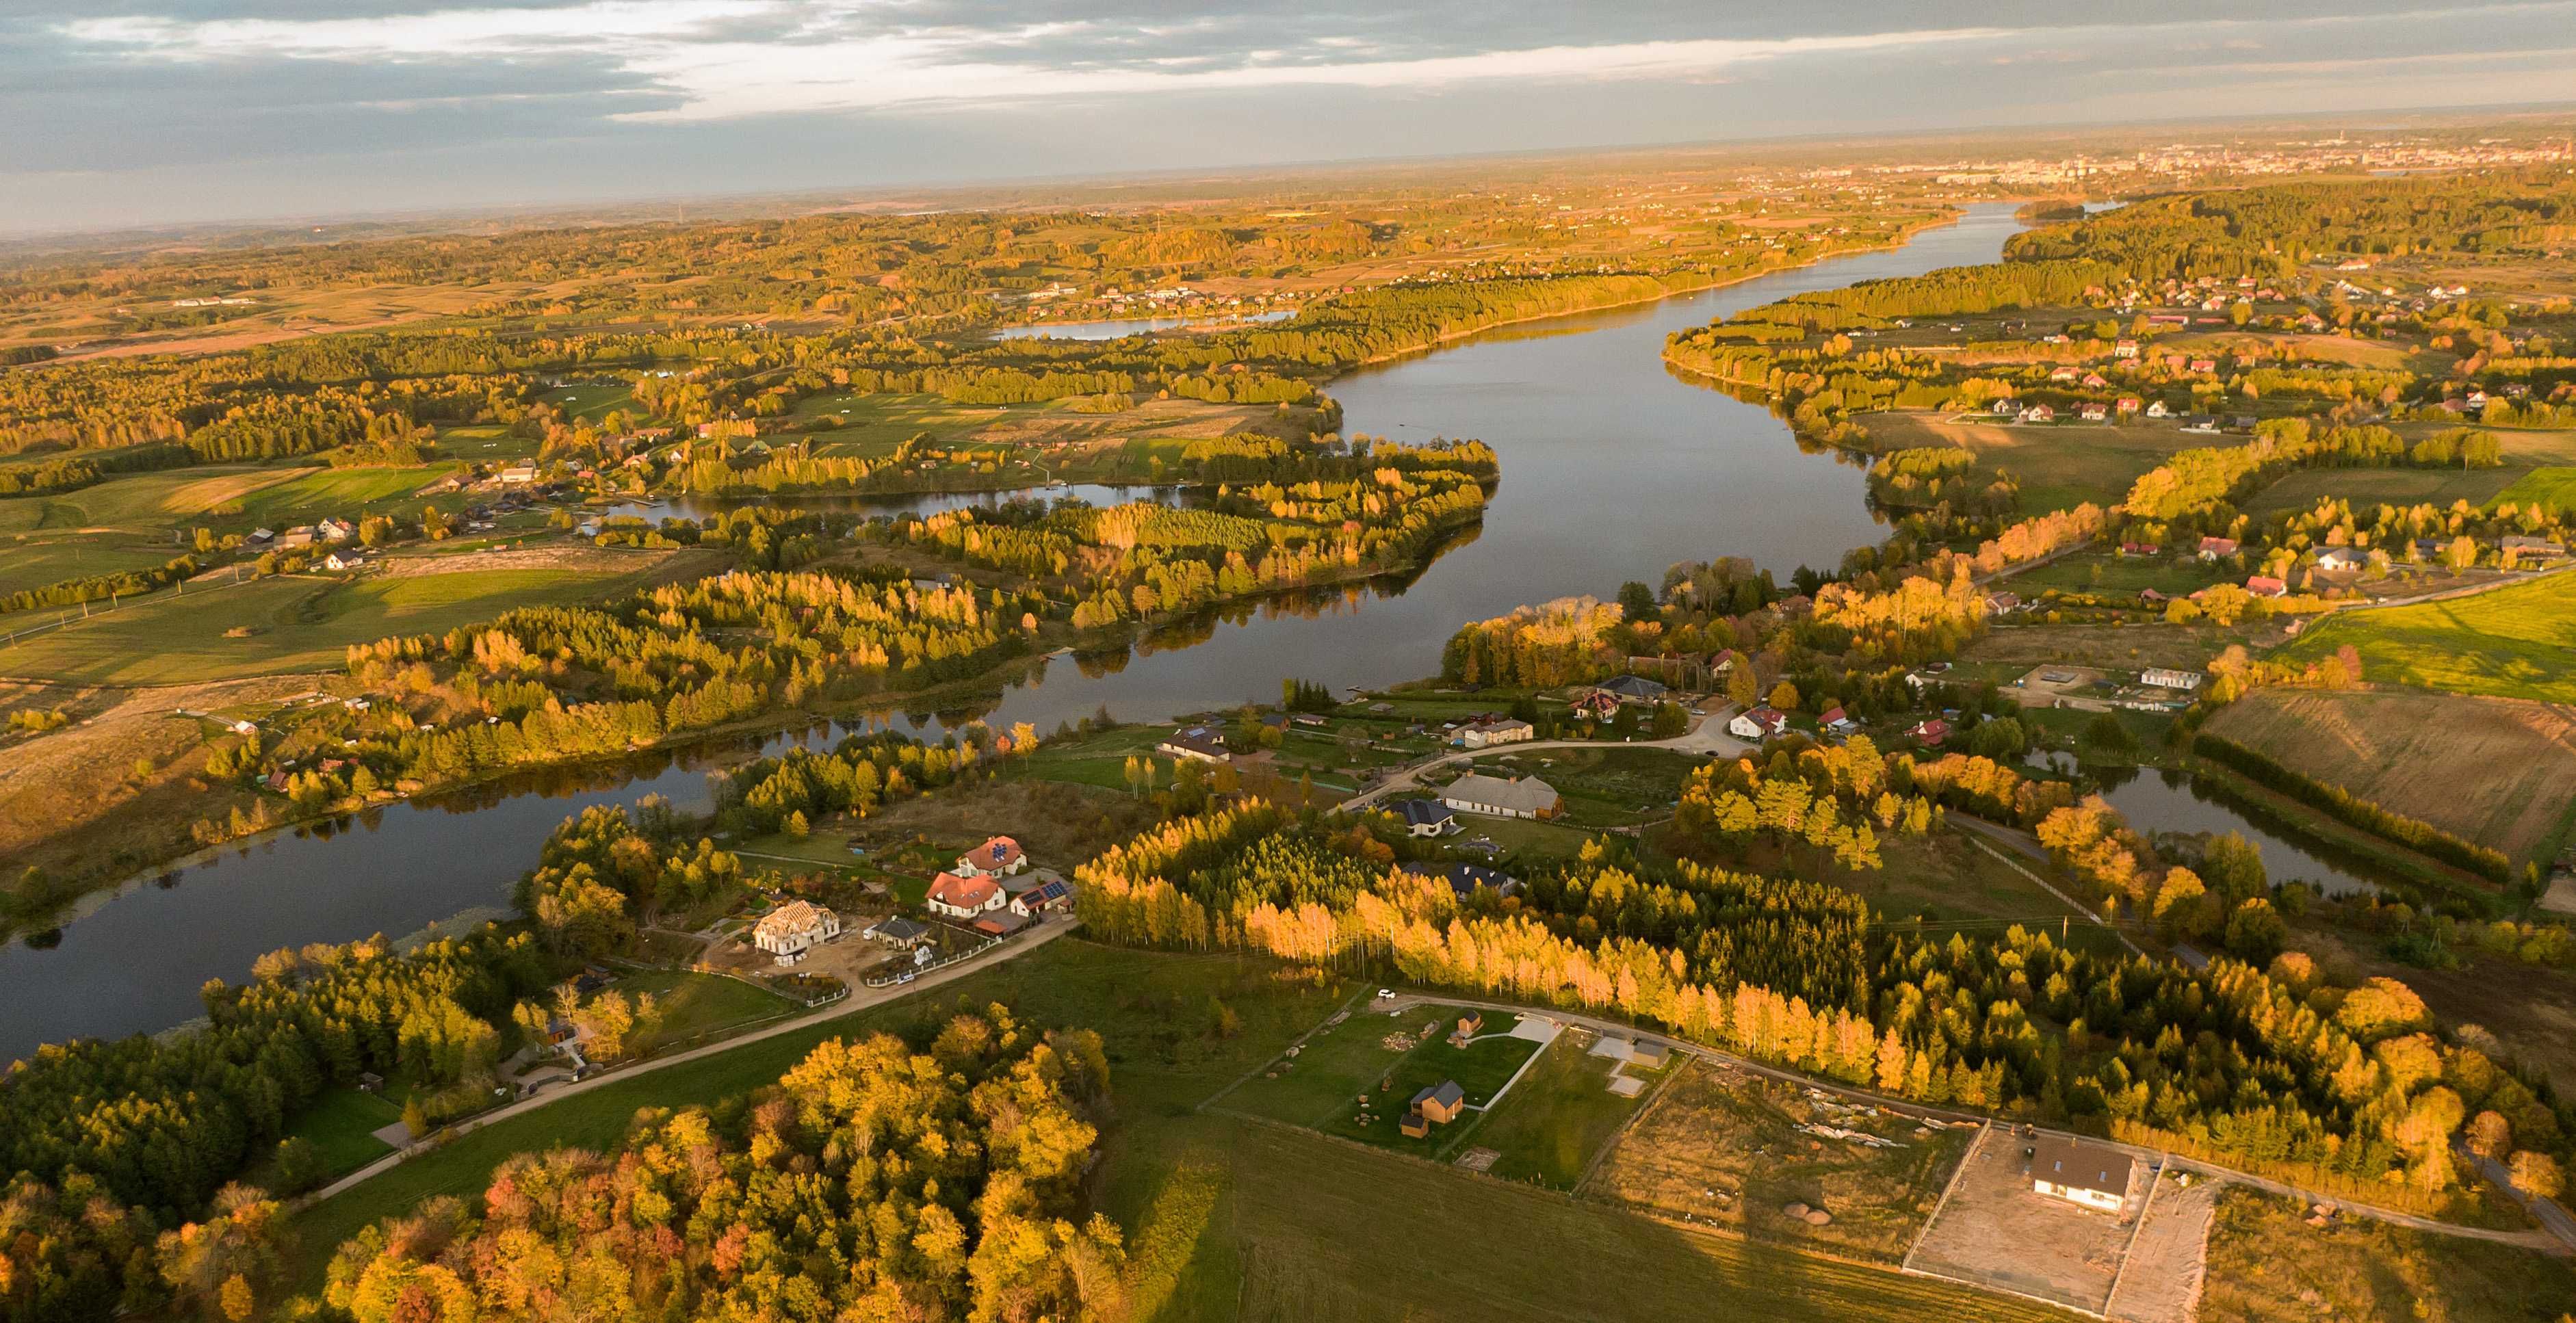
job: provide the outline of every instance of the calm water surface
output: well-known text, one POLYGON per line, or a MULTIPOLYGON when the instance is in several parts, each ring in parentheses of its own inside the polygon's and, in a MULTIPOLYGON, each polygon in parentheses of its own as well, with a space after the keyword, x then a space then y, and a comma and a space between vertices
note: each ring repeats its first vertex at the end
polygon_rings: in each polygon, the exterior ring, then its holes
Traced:
MULTIPOLYGON (((1290 675, 1340 686, 1389 684, 1435 670, 1442 644, 1463 623, 1560 595, 1611 592, 1625 579, 1656 581, 1672 562, 1741 554, 1784 576, 1798 565, 1834 566, 1844 551, 1884 536, 1866 505, 1863 470, 1836 455, 1802 453, 1769 411, 1672 375, 1659 360, 1666 333, 1798 292, 1994 259, 2017 225, 2006 206, 1986 206, 1895 251, 1855 256, 1657 304, 1507 327, 1341 378, 1330 389, 1345 407, 1345 431, 1408 441, 1481 437, 1501 454, 1503 477, 1481 525, 1417 576, 1240 608, 1163 632, 1116 656, 1053 659, 1003 696, 988 719, 1051 727, 1103 707, 1134 721, 1276 696, 1290 675)), ((686 807, 706 803, 702 765, 665 760, 645 775, 632 768, 504 784, 462 800, 393 806, 335 831, 281 835, 110 897, 64 928, 58 949, 0 948, 0 1060, 63 1037, 157 1030, 198 1014, 197 990, 207 978, 244 979, 254 957, 282 946, 404 932, 471 907, 501 905, 553 826, 579 808, 661 794, 686 807)), ((1001 497, 847 498, 855 509, 929 511, 1001 497)), ((1148 489, 1041 490, 1108 503, 1149 494, 1148 489)), ((935 734, 940 718, 923 712, 893 724, 935 734)), ((834 732, 819 729, 773 740, 827 742, 834 732)))

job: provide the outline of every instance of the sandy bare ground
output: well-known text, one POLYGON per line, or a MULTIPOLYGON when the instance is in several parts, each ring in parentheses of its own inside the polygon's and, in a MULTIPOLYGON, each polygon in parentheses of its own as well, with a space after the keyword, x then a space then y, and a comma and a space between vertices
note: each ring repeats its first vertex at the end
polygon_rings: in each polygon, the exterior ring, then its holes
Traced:
POLYGON ((1908 1270, 2048 1301, 2099 1315, 2109 1298, 2148 1188, 2143 1164, 2134 1165, 2127 1198, 2118 1214, 2098 1211, 2033 1191, 2025 1151, 2031 1141, 2001 1127, 1988 1127, 1963 1161, 1947 1196, 1906 1262, 1908 1270))
POLYGON ((2186 1188, 2173 1179, 2159 1182, 2113 1290, 2106 1314, 2123 1323, 2191 1323, 2196 1314, 2205 1274, 2208 1237, 2223 1181, 2196 1180, 2186 1188))

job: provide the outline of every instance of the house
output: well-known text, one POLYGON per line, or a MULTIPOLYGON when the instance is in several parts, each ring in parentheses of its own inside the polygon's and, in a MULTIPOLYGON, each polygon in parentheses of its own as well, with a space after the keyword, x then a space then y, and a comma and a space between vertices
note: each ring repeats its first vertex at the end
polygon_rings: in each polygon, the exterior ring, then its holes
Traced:
POLYGON ((815 945, 839 937, 842 924, 836 911, 799 900, 777 908, 760 920, 753 932, 754 946, 775 956, 790 957, 798 955, 815 945))
POLYGON ((2080 410, 2080 416, 2083 421, 2098 422, 2105 421, 2109 415, 2106 407, 2098 403, 2089 403, 2082 406, 2080 410))
POLYGON ((2143 403, 2139 397, 2131 396, 2121 396, 2115 402, 2118 413, 2124 417, 2139 413, 2143 407, 2143 403))
POLYGON ((1432 1125, 1450 1123, 1458 1118, 1464 1107, 1464 1089, 1452 1079, 1438 1085, 1424 1088, 1414 1096, 1400 1127, 1407 1136, 1419 1138, 1428 1134, 1432 1125))
POLYGON ((1560 797, 1552 787, 1535 777, 1505 779, 1471 772, 1442 790, 1442 803, 1453 810, 1514 818, 1552 818, 1560 809, 1560 797))
POLYGON ((1859 728, 1858 723, 1849 718, 1843 707, 1836 705, 1819 716, 1819 724, 1826 730, 1840 734, 1846 734, 1859 728))
POLYGON ((1988 595, 1985 599, 1985 606, 1990 614, 2005 614, 2021 609, 2022 601, 2017 594, 2010 592, 1997 592, 1988 595))
POLYGON ((2152 557, 2161 553, 2159 544, 2135 541, 2125 541, 2120 545, 2119 554, 2124 557, 2152 557))
POLYGON ((2352 547, 2329 547, 2318 552, 2316 558, 2316 568, 2334 571, 2357 570, 2363 563, 2362 553, 2352 547))
POLYGON ((1006 909, 982 915, 970 924, 971 929, 981 935, 996 939, 1009 936, 1029 926, 1032 919, 1026 914, 1006 909))
POLYGON ((1452 742, 1470 749, 1479 749, 1491 746, 1525 741, 1535 738, 1535 727, 1529 722, 1509 718, 1481 720, 1471 723, 1459 731, 1452 742))
POLYGON ((959 877, 1000 877, 1018 874, 1027 867, 1027 858, 1023 849, 1013 838, 997 835, 957 858, 952 872, 959 877))
POLYGON ((2195 690, 2205 681, 2202 673, 2159 667, 2150 667, 2141 672, 2140 683, 2147 686, 2171 689, 2187 692, 2195 690))
POLYGON ((1776 738, 1785 733, 1787 726, 1786 715, 1766 705, 1737 714, 1728 724, 1729 732, 1741 738, 1760 741, 1776 738))
POLYGON ((1410 836, 1418 838, 1438 837, 1458 830, 1461 825, 1450 808, 1444 804, 1429 799, 1405 799, 1388 804, 1387 810, 1402 822, 1410 836))
POLYGON ((1616 677, 1597 687, 1597 691, 1609 694, 1622 704, 1648 704, 1663 701, 1670 693, 1669 688, 1659 682, 1632 675, 1616 677))
POLYGON ((1069 883, 1057 876, 1011 898, 1008 905, 1011 912, 1026 917, 1033 917, 1040 913, 1070 908, 1073 898, 1073 891, 1069 883))
POLYGON ((521 485, 534 483, 539 472, 535 461, 522 460, 511 464, 503 468, 498 475, 499 481, 505 485, 521 485))
POLYGON ((2137 359, 2140 354, 2140 343, 2133 339, 2124 338, 2115 342, 2114 357, 2120 359, 2137 359))
POLYGON ((2162 419, 2170 416, 2170 411, 2162 400, 2149 403, 2146 407, 2145 414, 2148 418, 2162 419))
POLYGON ((1989 410, 1992 415, 1999 417, 2011 417, 2017 412, 2017 407, 2011 398, 2002 398, 1994 401, 1989 410))
POLYGON ((2104 1211, 2115 1212, 2124 1204, 2135 1160, 2128 1154, 2106 1146, 2058 1136, 2040 1136, 2033 1145, 2029 1168, 2035 1192, 2104 1211))
POLYGON ((2080 384, 2088 389, 2100 389, 2108 385, 2108 381, 2097 373, 2088 373, 2083 378, 2080 384))
POLYGON ((259 527, 251 531, 246 537, 246 541, 255 545, 263 545, 273 542, 277 535, 274 530, 264 527, 259 527))
POLYGON ((1210 727, 1201 726, 1184 729, 1164 739, 1156 745, 1156 751, 1176 759, 1187 758, 1210 763, 1226 763, 1231 761, 1231 753, 1225 746, 1225 738, 1222 732, 1210 727))
POLYGON ((2139 599, 2142 604, 2150 606, 2163 603, 2169 600, 2168 595, 2151 587, 2140 590, 2139 599))
POLYGON ((1480 1032, 1484 1021, 1481 1012, 1471 1009, 1459 1017, 1455 1030, 1451 1036, 1452 1040, 1462 1043, 1480 1032))
POLYGON ((276 545, 282 548, 300 548, 312 545, 317 539, 316 529, 309 524, 290 528, 277 536, 276 545))
POLYGON ((1908 736, 1928 746, 1938 746, 1945 743, 1950 733, 1950 728, 1946 720, 1935 717, 1918 723, 1906 732, 1908 736))
POLYGON ((2027 423, 2049 423, 2055 420, 2055 412, 2051 406, 2044 404, 2035 404, 2022 411, 2019 416, 2020 421, 2027 423))
POLYGON ((926 906, 932 913, 960 919, 971 919, 1002 907, 1007 902, 1002 888, 991 879, 982 877, 962 877, 944 871, 935 878, 926 898, 926 906))
POLYGON ((1443 870, 1441 876, 1451 887, 1460 900, 1464 900, 1480 888, 1490 889, 1499 897, 1507 897, 1517 893, 1519 884, 1517 880, 1490 866, 1465 863, 1452 863, 1443 870))
POLYGON ((2051 382, 2072 382, 2078 380, 2079 372, 2074 366, 2061 366, 2052 370, 2050 377, 2051 382))
POLYGON ((2566 555, 2566 547, 2561 543, 2545 538, 2522 535, 2505 535, 2498 539, 2499 551, 2512 552, 2524 557, 2557 557, 2566 555))
POLYGON ((358 528, 344 519, 326 518, 316 525, 317 535, 323 540, 333 542, 348 541, 358 536, 358 528))
POLYGON ((2239 548, 2239 540, 2224 537, 2204 536, 2198 544, 2197 554, 2204 562, 2237 555, 2239 548))
POLYGON ((355 552, 335 552, 325 556, 323 564, 326 569, 336 572, 357 569, 363 562, 363 557, 355 552))
POLYGON ((1576 717, 1605 722, 1615 717, 1620 705, 1616 696, 1605 691, 1596 689, 1585 692, 1572 702, 1571 711, 1576 717))
POLYGON ((2287 595, 2287 585, 2285 581, 2275 576, 2256 575, 2248 578, 2245 582, 2245 591, 2254 596, 2268 598, 2277 598, 2287 595))
POLYGON ((889 916, 865 931, 865 936, 899 949, 909 949, 919 946, 930 934, 930 927, 917 921, 900 916, 889 916))

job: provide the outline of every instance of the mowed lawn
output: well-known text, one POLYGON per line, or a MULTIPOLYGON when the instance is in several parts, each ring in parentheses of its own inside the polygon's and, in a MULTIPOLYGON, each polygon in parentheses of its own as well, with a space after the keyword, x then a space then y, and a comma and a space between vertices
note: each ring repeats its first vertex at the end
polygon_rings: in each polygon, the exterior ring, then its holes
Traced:
POLYGON ((638 575, 515 567, 344 581, 306 576, 281 576, 163 594, 0 647, 0 674, 83 683, 138 685, 339 669, 348 646, 391 635, 440 632, 521 606, 570 604, 613 593, 638 575), (243 637, 227 637, 236 627, 250 631, 243 637))
POLYGON ((1589 1050, 1596 1037, 1587 1031, 1571 1030, 1558 1036, 1508 1093, 1464 1139, 1461 1152, 1468 1146, 1495 1150, 1500 1155, 1489 1170, 1494 1177, 1571 1191, 1594 1160, 1651 1093, 1666 1072, 1627 1067, 1623 1073, 1639 1080, 1646 1087, 1634 1098, 1610 1089, 1615 1062, 1589 1050))
POLYGON ((2500 850, 2519 863, 2543 853, 2576 804, 2576 708, 2523 701, 2429 693, 2398 688, 2335 692, 2274 688, 2255 691, 2218 712, 2204 729, 2389 809, 2500 850))
POLYGON ((2576 699, 2576 575, 2560 574, 2471 596, 2385 609, 2335 613, 2316 623, 2282 651, 2283 660, 2312 663, 2348 645, 2359 650, 2366 681, 2461 693, 2562 702, 2576 699))

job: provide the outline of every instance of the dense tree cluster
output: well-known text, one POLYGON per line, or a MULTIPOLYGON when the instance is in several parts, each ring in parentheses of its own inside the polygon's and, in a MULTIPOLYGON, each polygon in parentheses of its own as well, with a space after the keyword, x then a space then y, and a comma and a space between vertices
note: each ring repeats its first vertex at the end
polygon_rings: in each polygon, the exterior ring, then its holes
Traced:
POLYGON ((0 1318, 35 1321, 92 1319, 164 1298, 162 1267, 147 1250, 159 1230, 183 1225, 255 1158, 275 1151, 289 1123, 327 1087, 354 1085, 362 1072, 412 1080, 426 1092, 485 1076, 496 1062, 511 1002, 544 984, 547 969, 530 939, 489 933, 394 955, 382 940, 275 953, 259 962, 256 980, 242 987, 209 982, 204 997, 211 1024, 197 1033, 48 1045, 0 1078, 0 1165, 16 1174, 0 1205, 0 1318))
MULTIPOLYGON (((2477 1108, 2497 1110, 2516 1145, 2541 1152, 2562 1147, 2564 1120, 2537 1090, 2475 1049, 2434 1039, 2420 999, 2387 979, 2350 989, 2323 986, 2296 956, 2271 973, 2228 957, 2197 973, 2176 963, 2086 954, 2016 928, 1997 941, 1873 935, 1857 899, 1811 884, 1735 877, 1688 866, 1650 884, 1605 863, 1584 863, 1501 904, 1298 836, 1278 809, 1254 800, 1163 825, 1079 869, 1087 926, 1109 940, 1180 948, 1249 948, 1300 961, 1388 960, 1405 978, 1465 992, 1632 1016, 1696 1040, 1918 1100, 1986 1108, 2155 1141, 2374 1201, 2437 1208, 2456 1186, 2449 1139, 2477 1108)), ((1982 760, 1949 760, 1920 769, 1892 758, 1888 784, 1978 800, 2021 799, 2015 774, 1982 760)))
POLYGON ((998 1007, 954 1018, 926 1045, 884 1034, 823 1043, 766 1090, 716 1107, 648 1112, 614 1154, 562 1149, 510 1157, 472 1203, 441 1197, 341 1245, 313 1317, 365 1323, 456 1323, 486 1317, 602 1323, 685 1318, 992 1320, 998 1323, 1123 1319, 1127 1283, 1122 1231, 1103 1216, 1083 1216, 1080 1179, 1091 1161, 1109 1068, 1096 1033, 1039 1033, 998 1007))

